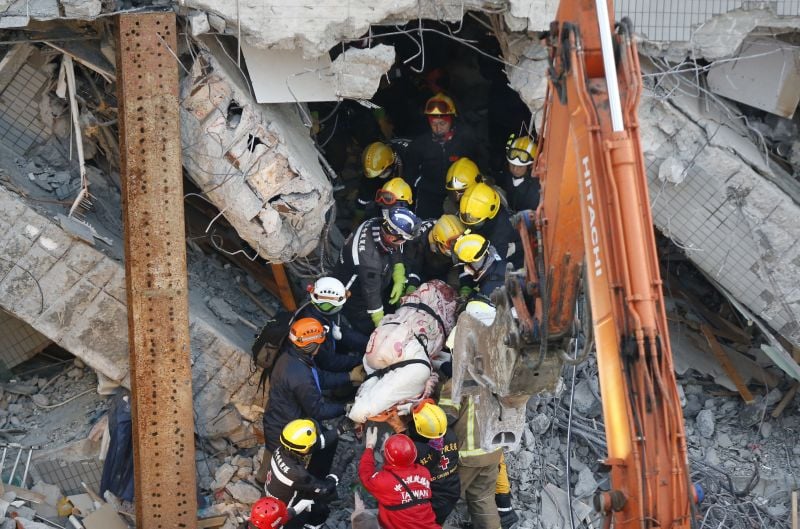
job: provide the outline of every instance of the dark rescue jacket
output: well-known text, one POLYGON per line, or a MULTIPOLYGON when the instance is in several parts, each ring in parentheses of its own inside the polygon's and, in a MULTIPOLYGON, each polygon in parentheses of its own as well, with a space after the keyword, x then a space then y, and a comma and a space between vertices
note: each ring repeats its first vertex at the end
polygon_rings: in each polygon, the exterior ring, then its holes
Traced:
POLYGON ((519 233, 511 223, 511 217, 509 212, 506 208, 501 207, 495 217, 487 220, 480 227, 469 227, 473 232, 481 235, 487 239, 495 249, 499 255, 504 261, 513 263, 515 269, 521 268, 524 261, 524 254, 519 233))
POLYGON ((263 420, 265 443, 268 450, 273 451, 278 447, 281 432, 285 425, 296 418, 307 417, 319 421, 334 418, 346 413, 342 404, 325 401, 322 395, 322 389, 334 389, 332 374, 317 368, 312 357, 299 352, 292 344, 277 359, 270 378, 269 396, 263 420))
POLYGON ((540 182, 539 178, 535 178, 528 174, 524 175, 521 179, 516 179, 506 169, 497 180, 500 185, 506 194, 509 209, 513 212, 536 209, 540 201, 540 182))
POLYGON ((294 317, 295 321, 301 318, 311 317, 318 320, 322 324, 328 327, 329 331, 327 336, 314 359, 317 366, 323 370, 341 375, 337 377, 333 376, 331 382, 336 385, 343 385, 349 383, 349 371, 362 363, 361 357, 337 353, 337 344, 332 335, 333 326, 339 327, 343 336, 353 330, 341 326, 339 313, 332 315, 327 315, 314 306, 311 302, 307 302, 297 310, 294 317))
POLYGON ((365 221, 347 238, 333 275, 345 285, 350 285, 351 296, 343 307, 347 315, 361 310, 372 313, 383 309, 383 292, 391 284, 393 265, 401 261, 402 251, 383 247, 380 238, 380 230, 381 218, 373 218, 365 221), (355 277, 354 282, 349 283, 355 277))
POLYGON ((266 477, 265 488, 267 495, 281 500, 287 507, 291 507, 300 499, 310 499, 316 502, 324 503, 332 497, 336 489, 336 480, 332 476, 321 480, 309 473, 304 460, 284 447, 279 445, 272 454, 269 470, 266 477))
POLYGON ((410 145, 405 156, 407 181, 412 184, 416 206, 416 215, 422 219, 438 218, 442 213, 444 200, 447 195, 445 184, 446 174, 452 163, 463 157, 468 157, 480 165, 480 160, 475 160, 478 153, 477 143, 471 133, 464 127, 454 124, 447 140, 437 140, 430 131, 418 136, 410 145))
POLYGON ((416 446, 418 454, 417 462, 427 468, 431 475, 432 505, 438 519, 441 520, 440 512, 449 513, 459 499, 461 486, 458 470, 459 459, 458 448, 458 440, 454 431, 449 429, 445 432, 443 449, 439 451, 430 446, 429 440, 417 434, 412 430, 410 435, 416 446))

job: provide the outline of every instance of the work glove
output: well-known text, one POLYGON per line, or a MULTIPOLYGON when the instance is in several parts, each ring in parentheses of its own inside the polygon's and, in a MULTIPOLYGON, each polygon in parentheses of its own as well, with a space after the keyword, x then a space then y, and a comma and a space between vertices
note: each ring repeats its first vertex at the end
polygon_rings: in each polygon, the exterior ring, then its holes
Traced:
POLYGON ((413 406, 413 403, 409 402, 410 403, 400 404, 396 406, 397 414, 401 416, 406 415, 411 415, 413 406))
POLYGON ((351 420, 346 416, 342 416, 339 420, 336 427, 336 433, 341 436, 348 432, 354 430, 355 425, 352 420, 351 420))
POLYGON ((392 276, 393 284, 389 299, 390 304, 394 305, 398 303, 404 292, 406 285, 406 273, 404 263, 396 263, 393 268, 392 276))
POLYGON ((290 508, 294 511, 295 515, 299 514, 305 511, 310 510, 314 503, 314 500, 308 499, 303 499, 298 501, 290 508))
POLYGON ((417 290, 417 287, 413 285, 409 284, 408 286, 407 284, 405 291, 405 295, 411 294, 417 290))
POLYGON ((471 286, 464 285, 459 288, 459 297, 466 298, 468 298, 473 294, 474 290, 471 286))
POLYGON ((359 365, 352 369, 349 373, 349 378, 351 382, 355 385, 359 385, 364 382, 366 378, 366 374, 365 369, 363 365, 359 365))
POLYGON ((384 312, 383 309, 378 309, 380 310, 370 313, 369 314, 376 328, 378 327, 380 323, 384 316, 384 312))
POLYGON ((365 437, 365 448, 374 448, 377 442, 378 432, 377 427, 372 426, 367 429, 365 437))
POLYGON ((333 323, 331 327, 331 335, 333 339, 337 341, 342 339, 342 333, 341 328, 338 324, 333 323))

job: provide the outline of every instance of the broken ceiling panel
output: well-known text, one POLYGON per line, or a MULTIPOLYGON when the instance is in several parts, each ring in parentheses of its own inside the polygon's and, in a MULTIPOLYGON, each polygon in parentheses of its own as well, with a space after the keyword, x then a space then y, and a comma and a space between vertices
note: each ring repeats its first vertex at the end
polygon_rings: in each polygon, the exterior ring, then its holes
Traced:
POLYGON ((750 139, 745 128, 732 117, 738 114, 719 100, 703 104, 692 75, 673 74, 663 81, 658 91, 642 99, 640 110, 644 156, 650 183, 650 192, 654 221, 661 231, 676 242, 696 265, 774 329, 794 344, 800 344, 799 306, 800 290, 796 279, 800 270, 800 249, 796 245, 800 232, 796 219, 800 216, 800 207, 784 190, 791 191, 797 184, 776 166, 765 162, 762 151, 750 139), (786 184, 784 189, 773 183, 781 180, 786 184), (668 92, 671 97, 659 97, 668 92))
POLYGON ((328 55, 312 59, 304 59, 301 50, 265 50, 242 43, 242 53, 245 60, 257 103, 283 103, 333 101, 337 99, 334 75, 331 70, 331 61, 328 55))
POLYGON ((707 77, 710 90, 728 98, 771 113, 788 118, 792 117, 800 99, 800 52, 795 45, 768 37, 747 38, 736 56, 737 60, 712 65, 707 77))
POLYGON ((263 257, 273 261, 289 261, 299 256, 306 256, 316 248, 324 226, 326 213, 333 202, 331 185, 318 162, 318 154, 295 105, 263 105, 255 102, 239 72, 215 43, 209 42, 212 51, 204 48, 182 84, 181 128, 184 162, 190 177, 223 214, 243 239, 263 257))

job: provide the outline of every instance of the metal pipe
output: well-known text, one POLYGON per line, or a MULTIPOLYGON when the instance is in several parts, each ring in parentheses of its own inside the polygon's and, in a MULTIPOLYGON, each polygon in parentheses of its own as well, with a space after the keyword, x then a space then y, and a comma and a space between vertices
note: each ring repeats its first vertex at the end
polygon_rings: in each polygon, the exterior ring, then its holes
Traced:
POLYGON ((13 478, 16 472, 20 458, 21 458, 22 451, 22 447, 20 446, 18 450, 18 453, 10 476, 8 482, 9 485, 13 484, 13 478))
POLYGON ((600 40, 609 100, 609 108, 612 126, 612 130, 616 132, 620 132, 624 130, 624 126, 622 117, 621 102, 614 55, 609 15, 608 11, 607 0, 595 0, 599 29, 600 40))
POLYGON ((22 487, 26 487, 26 480, 28 475, 31 459, 32 457, 33 447, 29 447, 28 451, 29 450, 26 462, 22 479, 21 484, 22 487))

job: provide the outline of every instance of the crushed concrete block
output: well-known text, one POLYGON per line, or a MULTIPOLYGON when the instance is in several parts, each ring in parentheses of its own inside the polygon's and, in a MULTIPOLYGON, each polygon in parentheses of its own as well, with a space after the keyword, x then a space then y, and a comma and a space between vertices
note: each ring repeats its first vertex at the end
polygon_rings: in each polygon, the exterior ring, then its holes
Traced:
POLYGON ((713 436, 715 427, 715 419, 713 411, 706 409, 702 409, 697 415, 695 422, 698 431, 704 438, 710 438, 713 436))
POLYGON ((211 28, 208 17, 205 12, 197 11, 191 11, 187 17, 189 24, 191 35, 195 37, 209 32, 211 28))
POLYGON ((228 483, 225 488, 237 502, 248 504, 253 504, 261 498, 262 494, 258 488, 243 481, 239 481, 234 483, 228 483))
POLYGON ((587 466, 580 470, 577 482, 574 489, 574 495, 578 498, 582 498, 591 496, 597 488, 598 484, 590 468, 587 466))
POLYGON ((542 413, 538 413, 533 419, 530 423, 533 434, 539 435, 543 435, 549 429, 551 422, 550 417, 542 413))
POLYGON ((792 117, 800 99, 800 54, 794 45, 773 38, 762 37, 745 39, 737 55, 741 60, 723 62, 719 64, 712 64, 707 76, 708 87, 711 91, 728 98, 771 113, 788 118, 792 117))
POLYGON ((318 154, 305 127, 297 113, 280 105, 259 105, 253 100, 238 71, 222 52, 214 53, 216 44, 207 39, 209 50, 200 50, 200 56, 181 86, 181 131, 184 148, 184 164, 190 177, 208 196, 243 239, 263 257, 269 260, 285 261, 309 254, 318 245, 325 222, 325 213, 333 202, 331 185, 318 161, 318 154), (224 175, 225 185, 220 185, 223 180, 216 175, 224 175))
POLYGON ((215 490, 225 487, 236 473, 238 468, 228 463, 223 463, 216 471, 214 481, 212 485, 212 489, 215 490))
POLYGON ((590 380, 584 379, 577 384, 575 388, 574 401, 574 407, 578 413, 588 418, 592 418, 599 417, 602 412, 602 405, 599 399, 595 396, 596 388, 596 379, 594 384, 591 383, 590 380), (592 386, 595 385, 594 392, 592 386))
POLYGON ((239 321, 236 313, 227 302, 219 298, 215 297, 210 299, 207 303, 208 306, 215 315, 219 317, 222 321, 230 325, 236 324, 239 321))
POLYGON ((59 0, 64 10, 64 15, 67 17, 81 18, 88 17, 96 17, 101 13, 102 5, 101 0, 59 0))
POLYGON ((358 99, 371 99, 379 87, 380 81, 395 61, 395 52, 394 47, 380 44, 371 48, 364 49, 354 48, 347 49, 332 62, 331 69, 336 77, 336 90, 339 97, 358 99))
POLYGON ((757 27, 769 27, 774 34, 795 30, 800 27, 800 20, 796 17, 778 17, 768 8, 761 9, 738 9, 716 16, 702 24, 692 35, 691 48, 696 55, 711 61, 733 56, 745 38, 757 27))

